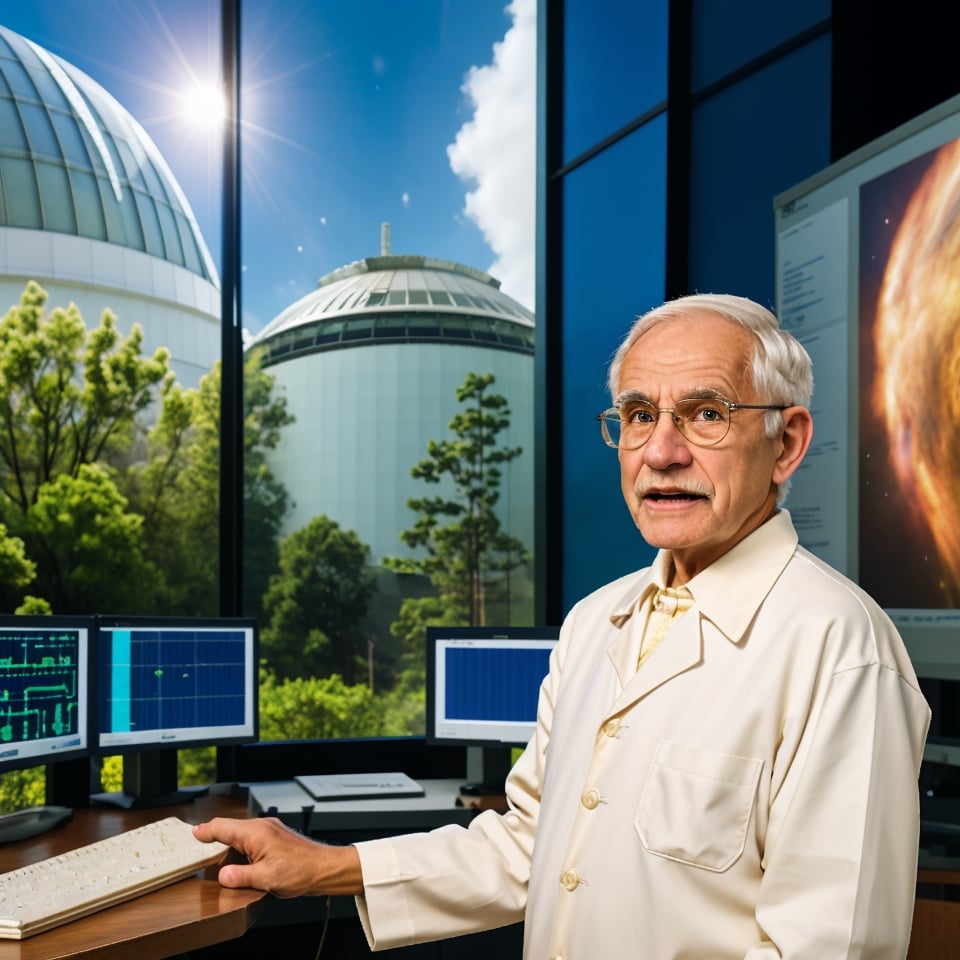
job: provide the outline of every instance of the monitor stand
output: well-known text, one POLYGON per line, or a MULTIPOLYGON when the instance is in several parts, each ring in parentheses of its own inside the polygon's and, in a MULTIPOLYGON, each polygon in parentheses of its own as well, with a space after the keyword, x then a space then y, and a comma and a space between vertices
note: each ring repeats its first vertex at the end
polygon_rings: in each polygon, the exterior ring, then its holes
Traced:
POLYGON ((467 747, 467 782, 463 789, 464 793, 475 795, 503 795, 505 791, 505 781, 512 765, 512 746, 501 747, 467 747))
POLYGON ((90 799, 96 803, 117 806, 127 809, 146 809, 187 803, 207 794, 209 790, 206 786, 178 788, 177 749, 145 751, 123 756, 123 792, 94 794, 90 799))

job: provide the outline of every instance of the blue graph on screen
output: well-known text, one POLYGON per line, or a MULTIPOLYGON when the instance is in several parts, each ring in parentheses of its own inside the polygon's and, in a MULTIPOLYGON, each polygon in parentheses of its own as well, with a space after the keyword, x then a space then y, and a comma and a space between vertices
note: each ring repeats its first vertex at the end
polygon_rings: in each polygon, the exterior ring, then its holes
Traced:
POLYGON ((131 630, 115 628, 110 631, 109 704, 110 733, 122 733, 138 731, 240 725, 245 720, 245 636, 241 630, 131 630))
POLYGON ((445 718, 451 720, 530 722, 535 720, 540 683, 548 672, 550 649, 535 650, 507 647, 449 647, 445 652, 445 718))

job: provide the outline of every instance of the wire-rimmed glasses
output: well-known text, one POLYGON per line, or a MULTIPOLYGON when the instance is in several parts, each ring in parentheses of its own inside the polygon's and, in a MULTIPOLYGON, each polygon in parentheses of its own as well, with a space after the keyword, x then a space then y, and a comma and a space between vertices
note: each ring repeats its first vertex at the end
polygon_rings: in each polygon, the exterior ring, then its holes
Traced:
POLYGON ((755 404, 742 404, 711 397, 707 398, 687 398, 676 401, 673 408, 660 408, 650 401, 639 399, 625 399, 597 416, 605 443, 612 448, 635 449, 641 447, 651 438, 661 414, 668 413, 683 437, 695 445, 707 447, 715 445, 722 441, 729 431, 732 410, 785 410, 787 405, 755 404))

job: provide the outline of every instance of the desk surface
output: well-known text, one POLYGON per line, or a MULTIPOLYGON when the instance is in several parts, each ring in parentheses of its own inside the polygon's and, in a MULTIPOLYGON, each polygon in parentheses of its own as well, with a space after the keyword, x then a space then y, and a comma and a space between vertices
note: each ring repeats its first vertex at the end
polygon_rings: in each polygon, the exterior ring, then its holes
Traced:
MULTIPOLYGON (((0 940, 0 960, 55 960, 69 957, 84 960, 156 960, 242 936, 265 906, 268 896, 256 890, 227 890, 214 880, 196 876, 22 941, 0 940)), ((177 816, 192 824, 217 816, 246 817, 246 801, 214 794, 191 803, 154 810, 128 811, 104 807, 76 810, 72 822, 29 840, 0 847, 0 874, 116 834, 164 816, 177 816)))

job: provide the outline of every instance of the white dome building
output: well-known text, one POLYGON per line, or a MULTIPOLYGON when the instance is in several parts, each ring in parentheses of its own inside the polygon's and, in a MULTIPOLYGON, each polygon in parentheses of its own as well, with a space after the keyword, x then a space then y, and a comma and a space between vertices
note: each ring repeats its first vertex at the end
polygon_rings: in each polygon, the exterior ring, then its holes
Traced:
POLYGON ((220 299, 218 275, 185 196, 149 136, 123 107, 84 73, 13 31, 0 26, 0 311, 18 302, 28 280, 37 280, 49 294, 48 308, 76 303, 89 328, 95 327, 105 307, 115 312, 123 336, 138 322, 144 330, 144 353, 148 355, 161 345, 170 349, 173 368, 182 384, 194 387, 220 354, 220 299))
MULTIPOLYGON (((531 312, 499 290, 499 282, 482 272, 456 263, 419 256, 380 255, 350 264, 321 278, 319 288, 288 308, 263 329, 246 349, 262 348, 265 368, 272 374, 296 421, 284 429, 280 446, 271 456, 271 467, 289 491, 294 506, 286 521, 286 533, 302 527, 314 516, 325 515, 358 535, 371 549, 373 563, 411 553, 398 536, 417 519, 406 503, 410 497, 451 496, 454 490, 411 478, 411 468, 426 457, 428 440, 454 439, 448 423, 463 407, 455 395, 468 373, 495 375, 490 391, 508 398, 511 425, 497 436, 497 446, 522 447, 522 454, 504 466, 497 511, 505 531, 533 549, 534 448, 533 437, 534 318, 531 312)), ((532 569, 518 574, 512 587, 511 620, 519 624, 532 614, 532 569)))

